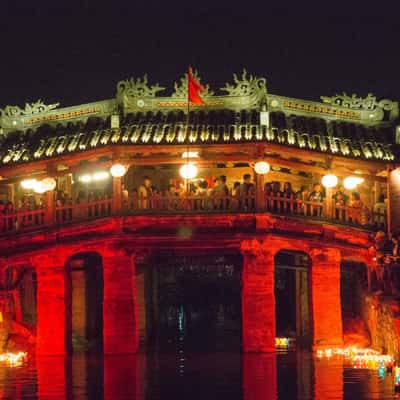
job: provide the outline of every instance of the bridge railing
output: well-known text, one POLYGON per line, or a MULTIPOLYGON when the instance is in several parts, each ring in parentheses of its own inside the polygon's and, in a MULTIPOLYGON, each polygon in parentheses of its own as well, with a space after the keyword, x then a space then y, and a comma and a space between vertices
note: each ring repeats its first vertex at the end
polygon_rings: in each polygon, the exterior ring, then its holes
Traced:
POLYGON ((17 230, 28 230, 36 228, 45 226, 45 208, 39 208, 34 210, 20 210, 0 215, 0 232, 11 232, 17 230))
POLYGON ((15 231, 38 229, 46 226, 59 225, 116 215, 181 214, 253 213, 265 212, 278 215, 343 224, 362 227, 368 229, 385 229, 386 223, 386 213, 375 213, 364 207, 336 207, 333 202, 329 205, 327 200, 319 202, 313 201, 304 201, 292 195, 288 197, 280 194, 264 193, 258 197, 254 192, 243 196, 229 194, 225 195, 184 195, 183 196, 154 194, 148 197, 135 193, 122 201, 111 198, 92 201, 83 201, 68 202, 62 206, 44 207, 29 211, 21 210, 6 214, 0 214, 0 233, 11 233, 15 231))
POLYGON ((104 217, 112 215, 112 198, 107 198, 109 199, 104 199, 92 201, 70 203, 62 206, 55 206, 55 220, 56 224, 60 224, 77 221, 104 217))
POLYGON ((223 195, 208 196, 194 195, 186 195, 180 196, 155 194, 150 196, 145 196, 134 193, 125 205, 124 212, 132 214, 165 213, 208 213, 231 212, 255 212, 256 208, 255 195, 251 194, 245 196, 223 195))

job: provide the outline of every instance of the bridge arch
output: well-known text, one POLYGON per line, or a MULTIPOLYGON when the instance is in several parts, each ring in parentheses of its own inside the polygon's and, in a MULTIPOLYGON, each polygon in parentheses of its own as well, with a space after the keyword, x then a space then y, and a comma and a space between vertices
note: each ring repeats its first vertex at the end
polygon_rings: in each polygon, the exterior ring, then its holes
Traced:
POLYGON ((289 337, 296 340, 296 344, 302 347, 309 347, 311 344, 311 333, 312 312, 311 303, 310 274, 311 260, 309 255, 303 251, 298 251, 282 249, 276 253, 274 259, 275 263, 274 278, 276 333, 276 337, 289 337))
POLYGON ((69 333, 67 339, 67 347, 74 352, 85 351, 97 351, 102 350, 103 338, 103 265, 101 253, 88 251, 75 253, 68 258, 65 265, 66 283, 66 329, 69 333))

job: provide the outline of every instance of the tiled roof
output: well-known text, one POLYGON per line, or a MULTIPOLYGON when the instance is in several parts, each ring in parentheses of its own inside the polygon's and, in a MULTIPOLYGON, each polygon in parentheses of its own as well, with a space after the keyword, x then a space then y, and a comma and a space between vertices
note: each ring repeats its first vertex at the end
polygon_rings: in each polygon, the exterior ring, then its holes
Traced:
MULTIPOLYGON (((321 118, 310 118, 285 114, 281 112, 270 112, 270 130, 260 124, 259 112, 252 110, 245 110, 238 112, 227 110, 200 111, 191 112, 188 132, 190 143, 207 144, 247 143, 256 142, 273 143, 315 151, 320 151, 353 158, 388 161, 393 160, 394 156, 391 146, 394 140, 393 126, 381 125, 374 127, 354 123, 335 121, 328 122, 321 118)), ((42 125, 35 130, 11 133, 0 139, 0 166, 55 157, 109 145, 161 145, 182 144, 186 143, 186 117, 182 111, 171 111, 167 113, 158 112, 132 113, 120 118, 120 129, 110 129, 110 119, 90 117, 85 124, 81 122, 54 126, 42 125)))

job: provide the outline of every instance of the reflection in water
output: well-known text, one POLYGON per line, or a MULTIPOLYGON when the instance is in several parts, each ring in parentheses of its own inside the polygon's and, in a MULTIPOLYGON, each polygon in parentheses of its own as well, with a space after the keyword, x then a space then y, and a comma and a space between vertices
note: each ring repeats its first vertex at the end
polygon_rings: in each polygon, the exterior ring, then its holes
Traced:
POLYGON ((374 399, 399 399, 394 392, 394 377, 390 374, 372 370, 356 369, 346 364, 339 358, 319 359, 307 352, 291 352, 271 354, 207 353, 180 353, 178 349, 175 353, 158 354, 154 353, 125 356, 115 356, 103 357, 92 355, 82 355, 65 358, 60 357, 30 358, 20 367, 13 368, 4 366, 0 369, 0 399, 79 399, 112 400, 135 399, 139 400, 190 399, 268 400, 297 399, 355 399, 359 400, 374 399))

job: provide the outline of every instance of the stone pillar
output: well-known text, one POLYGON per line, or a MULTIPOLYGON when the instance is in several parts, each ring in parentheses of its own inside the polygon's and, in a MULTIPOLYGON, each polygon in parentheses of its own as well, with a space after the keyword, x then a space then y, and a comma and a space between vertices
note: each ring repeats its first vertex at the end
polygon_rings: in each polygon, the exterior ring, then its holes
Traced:
POLYGON ((340 251, 335 249, 325 249, 320 248, 311 250, 310 255, 312 261, 311 274, 312 309, 313 321, 313 348, 316 349, 343 345, 343 337, 340 290, 340 264, 341 258, 340 251))
POLYGON ((242 318, 243 352, 275 352, 275 335, 276 331, 275 310, 274 281, 274 254, 271 250, 263 249, 258 241, 254 240, 242 241, 241 247, 243 258, 242 285, 242 318))
POLYGON ((108 249, 107 254, 103 259, 103 277, 104 281, 103 302, 103 341, 105 354, 132 354, 137 352, 138 344, 137 314, 136 307, 136 294, 135 271, 133 257, 118 249, 108 249))
POLYGON ((37 274, 37 336, 36 349, 37 355, 62 355, 66 353, 68 349, 68 341, 67 340, 70 336, 70 328, 68 323, 67 312, 68 293, 64 265, 67 259, 54 255, 47 255, 39 256, 34 259, 34 264, 37 274))

